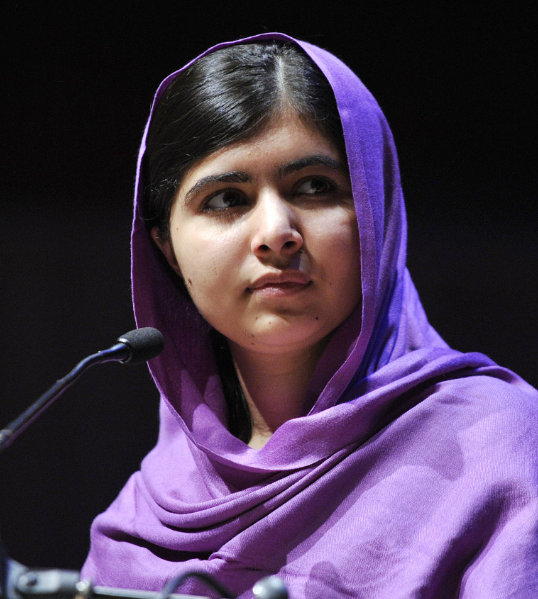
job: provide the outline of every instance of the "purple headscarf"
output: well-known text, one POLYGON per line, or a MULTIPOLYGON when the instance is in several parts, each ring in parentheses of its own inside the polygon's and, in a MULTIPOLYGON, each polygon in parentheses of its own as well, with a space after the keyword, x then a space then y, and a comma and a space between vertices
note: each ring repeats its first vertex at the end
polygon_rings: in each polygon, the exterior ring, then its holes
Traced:
MULTIPOLYGON (((227 432, 225 402, 206 325, 192 304, 182 297, 159 259, 140 212, 143 190, 140 167, 145 148, 145 135, 140 152, 132 242, 133 295, 137 325, 160 328, 167 342, 163 354, 149 364, 162 397, 159 441, 109 509, 95 520, 92 529, 92 547, 82 573, 102 585, 159 590, 169 577, 190 569, 212 574, 237 594, 247 597, 257 579, 276 573, 288 584, 292 598, 365 597, 369 599, 407 597, 523 598, 538 597, 538 393, 523 380, 479 353, 462 354, 449 348, 429 324, 406 267, 406 221, 395 147, 387 122, 372 95, 342 62, 322 49, 280 34, 265 34, 231 44, 276 39, 298 44, 319 67, 333 88, 342 122, 360 236, 363 304, 336 330, 313 375, 303 416, 284 423, 261 450, 253 449, 227 432)), ((207 595, 206 587, 190 582, 180 591, 207 595)), ((174 73, 159 86, 155 103, 174 77, 174 73)), ((205 53, 230 45, 220 44, 205 53)))

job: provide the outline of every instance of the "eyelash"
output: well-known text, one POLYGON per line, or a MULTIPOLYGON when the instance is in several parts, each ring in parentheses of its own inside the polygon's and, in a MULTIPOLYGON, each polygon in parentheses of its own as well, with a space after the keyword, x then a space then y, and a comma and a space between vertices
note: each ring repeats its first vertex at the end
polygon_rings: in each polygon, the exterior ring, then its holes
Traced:
POLYGON ((316 190, 312 193, 305 193, 301 195, 311 195, 316 196, 325 194, 335 190, 337 186, 333 181, 324 177, 320 176, 314 176, 301 180, 296 186, 296 194, 300 187, 307 183, 321 183, 326 188, 322 191, 316 190))
POLYGON ((236 207, 242 203, 240 202, 246 203, 246 198, 243 193, 235 189, 225 189, 227 190, 222 190, 212 195, 203 203, 202 207, 202 211, 207 212, 220 212, 236 207), (224 201, 226 195, 232 195, 236 197, 235 201, 233 205, 224 206, 220 207, 214 207, 210 205, 211 202, 220 196, 223 196, 224 201))
MULTIPOLYGON (((205 200, 202 206, 202 211, 207 212, 222 212, 244 204, 248 202, 246 196, 240 191, 236 189, 224 189, 215 193, 205 200), (227 194, 230 194, 236 197, 232 201, 232 205, 218 207, 214 207, 209 204, 221 195, 224 202, 227 194)), ((319 176, 311 176, 299 181, 294 187, 293 195, 312 197, 322 196, 334 191, 337 189, 337 185, 331 180, 325 177, 319 176), (299 189, 307 183, 315 184, 319 185, 321 183, 324 188, 321 192, 315 188, 313 192, 299 192, 299 189)))

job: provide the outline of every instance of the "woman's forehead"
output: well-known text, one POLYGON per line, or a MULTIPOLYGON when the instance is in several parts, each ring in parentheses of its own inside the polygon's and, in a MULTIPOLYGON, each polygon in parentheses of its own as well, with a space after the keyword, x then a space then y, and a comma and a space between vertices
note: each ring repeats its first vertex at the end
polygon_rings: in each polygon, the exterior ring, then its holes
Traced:
POLYGON ((248 173, 261 169, 273 169, 280 177, 300 168, 316 165, 322 165, 347 173, 347 163, 329 138, 314 124, 307 122, 296 114, 289 113, 285 117, 281 116, 277 119, 273 119, 270 123, 256 134, 226 146, 196 161, 185 174, 180 189, 189 185, 194 179, 232 170, 240 170, 248 173))

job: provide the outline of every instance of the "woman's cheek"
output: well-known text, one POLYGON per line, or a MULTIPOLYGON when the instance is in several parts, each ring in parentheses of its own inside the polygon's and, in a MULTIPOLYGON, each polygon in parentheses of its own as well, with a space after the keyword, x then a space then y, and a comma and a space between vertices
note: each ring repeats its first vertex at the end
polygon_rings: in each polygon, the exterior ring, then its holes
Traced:
MULTIPOLYGON (((226 275, 225 270, 215 259, 209 260, 197 260, 190 264, 188 268, 182 269, 184 276, 184 281, 188 291, 193 301, 200 312, 206 319, 211 319, 211 313, 215 311, 216 307, 221 310, 226 299, 228 286, 231 282, 231 278, 230 274, 226 275)), ((197 257, 201 258, 200 253, 197 257)))

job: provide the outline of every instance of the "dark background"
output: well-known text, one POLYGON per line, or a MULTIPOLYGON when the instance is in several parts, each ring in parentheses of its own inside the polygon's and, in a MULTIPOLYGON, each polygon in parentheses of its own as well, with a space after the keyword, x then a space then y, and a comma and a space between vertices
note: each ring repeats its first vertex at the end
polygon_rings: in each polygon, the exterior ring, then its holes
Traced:
MULTIPOLYGON (((536 98, 530 93, 535 84, 535 24, 517 3, 408 3, 358 2, 348 12, 332 1, 320 9, 307 2, 225 2, 220 9, 209 3, 76 3, 4 0, 0 13, 2 48, 0 199, 1 253, 1 372, 0 427, 4 425, 85 355, 107 347, 134 325, 130 301, 129 246, 132 189, 137 150, 154 91, 162 78, 214 43, 267 31, 282 31, 328 48, 351 66, 376 96, 391 124, 398 147, 409 216, 409 267, 432 323, 451 345, 461 350, 482 351, 538 386, 537 356, 538 250, 536 192, 536 98)), ((10 556, 27 565, 80 568, 88 548, 88 529, 93 518, 109 504, 156 440, 158 397, 145 366, 131 368, 109 363, 90 372, 0 458, 0 528, 10 556)))

